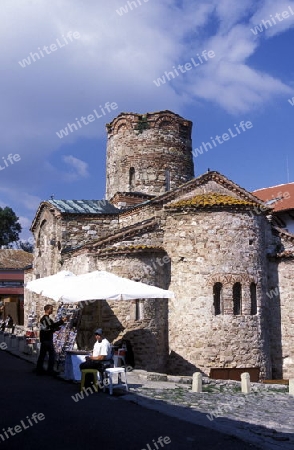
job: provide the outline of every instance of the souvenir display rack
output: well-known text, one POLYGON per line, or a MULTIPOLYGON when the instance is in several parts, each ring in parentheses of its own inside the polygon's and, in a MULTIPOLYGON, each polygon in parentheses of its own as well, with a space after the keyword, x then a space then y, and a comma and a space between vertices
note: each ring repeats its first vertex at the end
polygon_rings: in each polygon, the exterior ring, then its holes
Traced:
POLYGON ((38 331, 38 327, 37 316, 34 309, 28 314, 27 329, 25 332, 25 337, 27 345, 28 344, 36 344, 38 341, 38 336, 39 332, 38 331))
POLYGON ((64 325, 60 327, 60 329, 54 333, 53 341, 56 354, 57 365, 58 369, 62 371, 64 368, 64 364, 67 351, 71 351, 75 345, 78 327, 80 322, 82 313, 82 309, 75 305, 69 304, 63 304, 59 306, 55 319, 55 321, 59 321, 62 317, 66 317, 66 321, 64 325))

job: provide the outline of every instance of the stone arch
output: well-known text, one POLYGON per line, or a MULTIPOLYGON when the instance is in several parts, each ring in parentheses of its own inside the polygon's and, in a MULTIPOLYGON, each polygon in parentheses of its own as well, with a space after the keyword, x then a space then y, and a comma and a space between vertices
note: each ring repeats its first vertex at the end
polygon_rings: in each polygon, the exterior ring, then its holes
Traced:
MULTIPOLYGON (((252 306, 252 299, 251 285, 253 284, 257 287, 257 277, 246 273, 240 274, 219 274, 215 274, 210 277, 207 283, 211 290, 212 294, 212 298, 214 298, 214 286, 218 283, 222 284, 223 289, 222 291, 222 295, 223 313, 226 314, 232 315, 234 311, 234 297, 233 290, 235 285, 240 284, 241 290, 241 295, 240 314, 252 314, 251 311, 255 309, 252 306)), ((254 299, 253 301, 257 302, 257 299, 254 299)))
POLYGON ((208 281, 208 285, 211 286, 218 282, 222 283, 224 285, 229 286, 239 282, 242 284, 249 283, 247 284, 253 283, 257 284, 257 277, 244 273, 246 274, 215 274, 210 277, 208 281))
POLYGON ((125 118, 121 118, 116 121, 113 126, 113 134, 117 134, 117 133, 126 131, 130 131, 133 129, 131 121, 125 118))
POLYGON ((44 240, 46 232, 47 220, 45 219, 43 219, 40 224, 38 232, 36 239, 36 247, 38 250, 38 256, 41 256, 42 252, 42 248, 44 244, 44 240))
POLYGON ((47 221, 48 220, 44 219, 40 222, 38 233, 36 240, 36 245, 39 246, 40 240, 40 236, 45 227, 46 227, 47 221))
POLYGON ((245 283, 249 283, 247 284, 253 283, 257 284, 257 278, 258 277, 247 274, 242 274, 238 277, 240 278, 240 282, 245 283))
POLYGON ((214 274, 214 275, 210 277, 207 284, 211 287, 215 285, 216 283, 220 283, 225 286, 229 284, 230 284, 230 280, 228 276, 229 275, 223 274, 214 274))
POLYGON ((174 130, 178 131, 179 130, 179 126, 178 121, 176 121, 173 117, 166 115, 159 117, 155 122, 154 124, 154 128, 170 130, 174 130))
POLYGON ((166 121, 162 121, 158 124, 160 129, 171 129, 169 128, 173 127, 173 125, 171 121, 165 120, 166 121))

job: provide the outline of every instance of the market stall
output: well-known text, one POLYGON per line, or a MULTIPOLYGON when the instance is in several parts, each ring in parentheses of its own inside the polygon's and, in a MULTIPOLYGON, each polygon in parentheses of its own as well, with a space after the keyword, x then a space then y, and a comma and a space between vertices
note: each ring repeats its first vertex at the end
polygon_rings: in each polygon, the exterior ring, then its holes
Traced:
POLYGON ((119 301, 141 299, 154 299, 171 298, 175 295, 170 291, 153 286, 120 277, 111 273, 103 271, 96 271, 77 276, 68 271, 63 271, 51 276, 34 280, 27 283, 26 288, 33 292, 52 299, 58 302, 62 302, 58 309, 56 320, 59 320, 62 316, 66 315, 67 319, 66 324, 54 335, 54 344, 57 356, 58 370, 64 370, 68 374, 73 374, 78 360, 82 360, 85 352, 77 350, 74 346, 76 338, 83 307, 88 304, 97 300, 115 300, 119 301))

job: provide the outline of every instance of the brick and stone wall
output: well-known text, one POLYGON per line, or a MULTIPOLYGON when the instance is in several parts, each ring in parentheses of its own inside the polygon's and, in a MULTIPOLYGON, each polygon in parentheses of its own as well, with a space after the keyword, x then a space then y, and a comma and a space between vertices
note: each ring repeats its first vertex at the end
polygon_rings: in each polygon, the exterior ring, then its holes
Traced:
POLYGON ((169 312, 169 345, 170 349, 169 370, 175 373, 192 373, 196 368, 209 375, 209 369, 215 367, 260 367, 262 376, 268 376, 270 372, 269 349, 265 333, 264 302, 264 281, 263 273, 266 263, 264 256, 263 237, 258 222, 264 218, 250 219, 246 212, 210 211, 195 212, 172 214, 167 218, 164 242, 164 247, 171 260, 171 282, 170 289, 175 292, 176 298, 170 301, 169 312), (233 315, 233 285, 238 282, 242 285, 241 314, 233 315), (221 314, 215 316, 213 286, 218 282, 223 284, 221 314), (257 314, 251 314, 250 283, 256 284, 257 314))
POLYGON ((277 323, 277 332, 280 329, 281 346, 282 350, 280 354, 276 354, 277 358, 282 358, 276 362, 276 366, 282 366, 282 377, 285 379, 293 378, 294 374, 294 355, 293 351, 294 333, 294 269, 293 258, 287 259, 288 258, 283 258, 278 267, 279 277, 279 295, 273 295, 273 302, 278 302, 280 309, 280 313, 277 318, 281 320, 280 325, 277 323))
POLYGON ((272 379, 287 379, 294 377, 294 356, 293 349, 294 327, 294 266, 293 262, 294 248, 294 237, 288 233, 279 233, 275 229, 274 234, 272 229, 266 228, 268 265, 267 273, 268 285, 265 295, 267 307, 267 320, 270 336, 270 343, 272 367, 272 379))
POLYGON ((112 215, 86 216, 75 215, 77 216, 69 215, 62 220, 62 248, 73 248, 107 236, 113 230, 117 229, 118 225, 118 217, 112 215))
POLYGON ((79 247, 90 242, 104 237, 118 227, 118 217, 111 215, 97 215, 93 216, 79 215, 67 215, 53 214, 46 207, 42 212, 38 223, 34 230, 34 234, 36 242, 36 247, 34 255, 34 273, 40 277, 49 276, 63 269, 63 251, 79 247))
POLYGON ((192 153, 191 133, 192 123, 169 111, 156 112, 143 115, 128 113, 122 113, 108 125, 107 164, 106 198, 110 199, 118 192, 137 191, 152 195, 157 195, 174 188, 193 178, 194 172, 192 153))
POLYGON ((60 252, 57 243, 62 241, 62 227, 60 223, 60 218, 46 208, 42 212, 37 228, 34 231, 34 237, 36 243, 34 253, 34 260, 33 264, 34 268, 34 277, 44 277, 56 273, 60 268, 60 252))

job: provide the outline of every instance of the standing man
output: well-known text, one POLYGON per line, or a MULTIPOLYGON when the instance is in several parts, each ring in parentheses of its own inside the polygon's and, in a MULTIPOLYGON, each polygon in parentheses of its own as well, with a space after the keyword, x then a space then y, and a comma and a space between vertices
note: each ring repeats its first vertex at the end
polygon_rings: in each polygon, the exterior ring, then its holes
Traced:
POLYGON ((41 345, 39 357, 37 362, 37 366, 36 371, 39 376, 45 373, 43 366, 44 360, 47 352, 49 356, 48 367, 47 371, 48 375, 53 375, 55 374, 54 370, 55 354, 53 342, 53 333, 59 329, 61 325, 65 322, 66 318, 63 318, 57 322, 55 322, 49 317, 53 312, 53 305, 44 305, 44 315, 40 321, 40 341, 41 345))
POLYGON ((103 377, 103 373, 105 369, 111 366, 112 362, 112 350, 111 345, 107 339, 103 336, 103 332, 101 328, 98 328, 95 332, 95 337, 96 341, 93 348, 92 356, 87 356, 85 362, 80 364, 80 370, 87 369, 97 369, 100 373, 101 378, 100 380, 102 383, 103 377))

